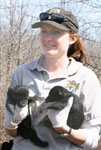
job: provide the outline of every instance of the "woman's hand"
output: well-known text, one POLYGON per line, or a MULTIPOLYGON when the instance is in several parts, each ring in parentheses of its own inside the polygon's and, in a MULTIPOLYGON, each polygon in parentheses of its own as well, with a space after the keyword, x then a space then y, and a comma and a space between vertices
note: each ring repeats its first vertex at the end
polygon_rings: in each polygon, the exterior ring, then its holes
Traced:
POLYGON ((16 137, 17 135, 17 129, 12 129, 14 130, 6 128, 5 127, 5 131, 9 136, 16 137))

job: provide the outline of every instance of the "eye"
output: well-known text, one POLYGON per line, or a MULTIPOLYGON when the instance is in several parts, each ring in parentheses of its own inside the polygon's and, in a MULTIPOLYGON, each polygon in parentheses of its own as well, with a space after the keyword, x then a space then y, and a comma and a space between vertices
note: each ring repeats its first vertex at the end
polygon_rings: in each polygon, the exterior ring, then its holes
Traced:
POLYGON ((47 31, 45 30, 41 30, 41 33, 47 33, 47 31))

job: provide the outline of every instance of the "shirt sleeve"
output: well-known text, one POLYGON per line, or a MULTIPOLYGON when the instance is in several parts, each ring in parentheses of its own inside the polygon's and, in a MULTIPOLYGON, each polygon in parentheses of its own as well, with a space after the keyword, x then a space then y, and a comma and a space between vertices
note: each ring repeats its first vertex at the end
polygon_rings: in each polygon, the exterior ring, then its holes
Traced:
POLYGON ((87 74, 86 72, 86 76, 84 80, 84 81, 83 85, 84 84, 82 91, 82 94, 81 92, 83 99, 84 110, 85 116, 85 120, 82 126, 84 128, 91 126, 98 125, 100 124, 101 126, 101 88, 100 83, 97 77, 94 72, 90 71, 87 74))
POLYGON ((87 136, 87 139, 85 143, 79 146, 85 147, 83 148, 86 148, 86 150, 92 150, 97 148, 99 139, 100 139, 100 135, 99 134, 100 130, 100 126, 96 125, 97 126, 93 126, 89 128, 84 129, 87 136))

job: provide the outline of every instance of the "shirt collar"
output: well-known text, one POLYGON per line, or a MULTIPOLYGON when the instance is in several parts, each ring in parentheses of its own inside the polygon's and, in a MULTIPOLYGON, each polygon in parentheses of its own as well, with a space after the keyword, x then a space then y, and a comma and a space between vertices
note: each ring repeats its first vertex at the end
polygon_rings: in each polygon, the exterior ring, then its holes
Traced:
MULTIPOLYGON (((66 74, 64 75, 68 76, 66 75, 71 76, 75 74, 81 69, 82 63, 76 61, 72 58, 69 58, 69 59, 71 62, 66 71, 66 74)), ((45 58, 44 54, 43 56, 42 54, 39 58, 29 64, 29 67, 32 71, 33 70, 37 69, 39 72, 42 71, 47 71, 43 68, 42 64, 45 58)))
POLYGON ((42 55, 40 57, 29 64, 29 69, 33 70, 37 69, 40 73, 40 71, 44 71, 45 70, 42 65, 43 61, 44 61, 44 57, 46 56, 42 55))
POLYGON ((69 58, 71 62, 67 69, 67 72, 68 76, 71 76, 75 74, 81 69, 82 65, 83 64, 74 60, 76 59, 70 58, 69 58))

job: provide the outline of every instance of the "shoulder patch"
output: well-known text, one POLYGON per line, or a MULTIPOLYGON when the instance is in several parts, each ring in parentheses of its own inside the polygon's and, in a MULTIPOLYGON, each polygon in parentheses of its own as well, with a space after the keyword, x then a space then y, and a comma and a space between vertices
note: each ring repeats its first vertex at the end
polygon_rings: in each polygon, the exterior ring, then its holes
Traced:
POLYGON ((78 85, 75 81, 71 81, 67 84, 66 88, 67 90, 73 93, 75 93, 79 85, 79 83, 78 85))

